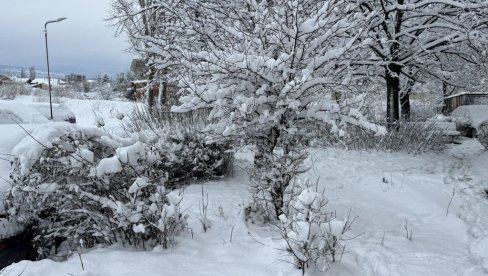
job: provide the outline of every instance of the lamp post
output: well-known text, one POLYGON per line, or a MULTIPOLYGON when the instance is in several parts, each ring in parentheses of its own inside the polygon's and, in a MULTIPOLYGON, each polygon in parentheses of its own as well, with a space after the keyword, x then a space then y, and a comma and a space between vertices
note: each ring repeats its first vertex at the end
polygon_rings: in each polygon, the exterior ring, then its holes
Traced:
POLYGON ((47 30, 47 25, 50 23, 56 23, 64 20, 68 18, 65 17, 61 17, 55 20, 51 20, 46 22, 44 28, 45 37, 46 55, 47 61, 48 79, 49 93, 50 113, 50 117, 51 121, 53 119, 52 102, 52 92, 50 75, 49 58, 48 49, 47 30))

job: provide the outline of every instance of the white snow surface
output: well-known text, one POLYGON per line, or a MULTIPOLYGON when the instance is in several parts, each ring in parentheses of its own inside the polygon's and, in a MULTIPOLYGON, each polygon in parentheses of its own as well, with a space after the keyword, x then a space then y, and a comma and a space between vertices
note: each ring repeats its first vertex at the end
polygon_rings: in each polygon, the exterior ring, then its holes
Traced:
MULTIPOLYGON (((311 168, 303 177, 313 181, 319 177, 319 190, 324 189, 328 201, 327 210, 337 212, 337 229, 348 211, 357 218, 346 238, 350 238, 341 262, 330 264, 326 273, 310 270, 305 275, 488 275, 488 200, 483 195, 488 177, 488 154, 476 139, 465 139, 458 145, 452 145, 445 153, 413 155, 402 153, 389 153, 310 148, 311 156, 307 161, 311 168), (412 232, 412 240, 406 239, 406 229, 412 232)), ((82 256, 85 272, 82 268, 77 254, 63 262, 45 261, 23 261, 7 267, 0 275, 22 275, 26 276, 45 275, 101 275, 105 276, 146 275, 302 275, 290 262, 291 258, 282 250, 285 246, 274 227, 246 224, 243 218, 243 207, 248 203, 248 178, 242 167, 246 167, 252 159, 249 150, 237 153, 236 170, 232 176, 221 180, 189 185, 183 196, 182 208, 189 216, 189 230, 178 237, 176 245, 167 251, 157 247, 149 252, 116 246, 84 250, 82 256), (199 220, 201 216, 202 184, 209 203, 207 216, 212 227, 205 233, 199 220)), ((109 131, 117 132, 117 119, 110 117, 111 110, 128 108, 127 103, 69 100, 64 104, 72 108, 81 126, 93 126, 92 106, 98 105, 109 131)), ((34 149, 14 145, 27 135, 16 125, 0 125, 0 153, 11 153, 14 146, 19 154, 34 154, 34 149)), ((9 178, 7 162, 0 161, 0 176, 9 178)), ((134 225, 134 231, 143 231, 143 225, 134 225)), ((37 133, 34 126, 28 126, 30 131, 37 133)), ((175 193, 173 201, 181 199, 175 193)), ((4 183, 0 190, 9 187, 4 183)), ((58 126, 49 124, 51 130, 58 126)))
POLYGON ((482 123, 486 121, 488 122, 488 105, 467 105, 465 106, 461 106, 457 108, 452 112, 452 116, 456 118, 461 118, 466 120, 468 124, 475 128, 478 129, 481 124, 482 123))
POLYGON ((28 124, 47 123, 48 119, 36 110, 35 109, 21 103, 12 101, 4 100, 0 100, 0 124, 17 124, 15 123, 24 124, 28 124))

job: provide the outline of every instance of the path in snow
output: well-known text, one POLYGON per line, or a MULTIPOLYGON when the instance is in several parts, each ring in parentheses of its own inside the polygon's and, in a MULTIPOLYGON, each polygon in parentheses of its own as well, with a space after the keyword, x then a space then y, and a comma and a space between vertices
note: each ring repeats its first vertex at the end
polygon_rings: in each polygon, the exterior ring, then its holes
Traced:
POLYGON ((466 222, 469 228, 468 232, 469 236, 469 246, 468 250, 473 267, 467 271, 474 273, 472 275, 483 274, 488 274, 488 200, 482 191, 488 188, 487 182, 488 176, 487 168, 488 162, 488 154, 478 142, 474 140, 466 140, 462 145, 451 148, 448 152, 455 160, 449 170, 448 174, 445 178, 445 183, 454 187, 455 191, 453 199, 453 207, 459 209, 460 218, 466 222))
MULTIPOLYGON (((479 252, 488 248, 484 243, 473 248, 480 240, 472 240, 472 231, 477 229, 476 224, 479 220, 487 223, 487 217, 477 217, 476 221, 465 220, 463 216, 475 215, 487 209, 472 206, 473 210, 461 209, 462 203, 474 198, 481 198, 479 193, 481 181, 487 178, 480 174, 472 177, 477 181, 471 188, 463 190, 466 196, 456 196, 447 216, 446 211, 455 185, 465 185, 467 181, 446 182, 446 179, 463 179, 471 172, 461 173, 453 169, 459 167, 466 171, 470 167, 460 164, 451 151, 445 153, 435 154, 408 155, 399 153, 363 152, 331 150, 318 150, 309 176, 314 179, 320 175, 320 183, 326 190, 331 210, 337 210, 339 215, 349 208, 359 217, 353 227, 353 234, 360 236, 346 243, 350 251, 344 255, 343 264, 351 270, 352 275, 486 275, 479 252), (406 237, 405 224, 414 233, 411 242, 406 237)), ((457 151, 463 152, 468 150, 455 145, 457 151)), ((469 150, 463 158, 471 159, 469 150)), ((338 271, 336 275, 344 275, 345 271, 338 271)), ((479 207, 488 202, 481 200, 479 207)), ((333 267, 331 276, 336 272, 333 267)))

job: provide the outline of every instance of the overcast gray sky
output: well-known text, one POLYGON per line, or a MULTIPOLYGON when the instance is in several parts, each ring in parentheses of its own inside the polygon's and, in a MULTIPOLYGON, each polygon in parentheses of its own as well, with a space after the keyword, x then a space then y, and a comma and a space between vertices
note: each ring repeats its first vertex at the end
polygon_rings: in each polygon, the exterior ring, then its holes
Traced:
POLYGON ((46 71, 46 57, 43 31, 45 22, 60 17, 67 17, 67 20, 47 25, 48 33, 49 52, 51 72, 79 71, 86 74, 123 72, 127 70, 133 56, 123 51, 129 46, 123 37, 114 37, 114 29, 103 19, 109 17, 110 0, 0 0, 0 65, 9 65, 25 67, 34 66, 39 70, 46 71))

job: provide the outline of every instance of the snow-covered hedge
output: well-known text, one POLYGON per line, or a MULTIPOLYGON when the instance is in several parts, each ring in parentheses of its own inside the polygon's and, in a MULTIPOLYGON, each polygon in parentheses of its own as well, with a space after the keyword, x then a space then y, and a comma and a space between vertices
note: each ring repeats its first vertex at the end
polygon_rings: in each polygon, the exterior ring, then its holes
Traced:
POLYGON ((27 95, 31 93, 31 88, 23 84, 19 83, 11 83, 13 84, 1 85, 0 86, 0 99, 13 99, 20 95, 27 95))
POLYGON ((128 139, 109 137, 100 129, 84 129, 64 124, 44 127, 35 131, 16 146, 13 151, 15 158, 11 175, 13 186, 5 200, 6 208, 11 218, 33 226, 37 236, 38 248, 43 251, 41 255, 52 254, 51 250, 62 242, 82 239, 87 247, 99 243, 118 243, 140 247, 149 247, 159 244, 166 248, 172 245, 174 236, 186 226, 185 217, 180 210, 181 193, 172 189, 189 177, 205 178, 220 174, 225 151, 217 144, 206 144, 204 140, 200 141, 162 137, 156 143, 148 144, 134 134, 128 139))
POLYGON ((390 152, 405 152, 415 154, 431 151, 440 151, 444 149, 446 145, 445 133, 443 129, 436 126, 436 122, 398 122, 398 124, 390 129, 386 135, 378 135, 368 130, 352 126, 348 130, 348 135, 344 139, 347 148, 359 150, 366 149, 372 149, 390 152))

